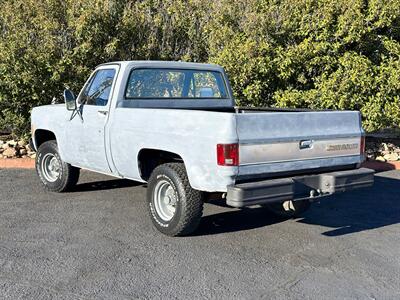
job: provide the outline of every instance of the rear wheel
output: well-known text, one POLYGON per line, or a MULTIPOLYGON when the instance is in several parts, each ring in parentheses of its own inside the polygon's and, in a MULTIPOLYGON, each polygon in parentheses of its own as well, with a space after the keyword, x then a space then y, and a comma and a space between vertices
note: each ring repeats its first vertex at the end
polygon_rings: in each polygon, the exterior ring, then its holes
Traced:
POLYGON ((192 233, 198 226, 202 215, 203 205, 203 196, 202 192, 195 190, 190 186, 186 171, 183 163, 167 163, 156 167, 150 177, 148 184, 147 197, 150 216, 155 227, 161 232, 170 236, 180 236, 192 233))
POLYGON ((36 167, 36 171, 42 183, 47 190, 54 192, 63 192, 68 190, 75 186, 78 181, 79 177, 79 169, 61 160, 58 150, 57 144, 55 140, 51 140, 43 143, 39 147, 37 153, 35 167, 36 167))
POLYGON ((305 200, 297 201, 288 200, 288 201, 272 203, 263 205, 263 207, 265 207, 270 211, 276 215, 287 218, 297 217, 309 209, 311 205, 311 203, 309 200, 305 200))

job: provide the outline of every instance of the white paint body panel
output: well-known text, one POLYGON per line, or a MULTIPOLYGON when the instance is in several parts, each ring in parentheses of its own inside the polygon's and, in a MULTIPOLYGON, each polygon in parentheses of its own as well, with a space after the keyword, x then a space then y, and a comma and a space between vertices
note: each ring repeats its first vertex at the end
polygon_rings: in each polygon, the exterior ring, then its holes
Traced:
POLYGON ((185 164, 192 188, 209 191, 220 190, 222 186, 232 184, 237 173, 237 167, 218 167, 216 163, 216 144, 221 143, 232 143, 237 142, 234 114, 189 110, 118 108, 114 112, 113 120, 110 129, 112 133, 110 138, 113 160, 116 168, 123 176, 136 179, 140 177, 137 160, 140 149, 158 149, 175 153, 181 156, 185 164))

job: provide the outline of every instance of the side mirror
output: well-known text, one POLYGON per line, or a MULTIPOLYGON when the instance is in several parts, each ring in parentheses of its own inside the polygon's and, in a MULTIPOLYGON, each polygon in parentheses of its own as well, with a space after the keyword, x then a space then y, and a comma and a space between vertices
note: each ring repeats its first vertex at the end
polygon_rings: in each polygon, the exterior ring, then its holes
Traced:
POLYGON ((67 89, 65 89, 63 94, 67 110, 72 111, 76 110, 77 106, 76 105, 76 100, 75 96, 71 90, 67 89))

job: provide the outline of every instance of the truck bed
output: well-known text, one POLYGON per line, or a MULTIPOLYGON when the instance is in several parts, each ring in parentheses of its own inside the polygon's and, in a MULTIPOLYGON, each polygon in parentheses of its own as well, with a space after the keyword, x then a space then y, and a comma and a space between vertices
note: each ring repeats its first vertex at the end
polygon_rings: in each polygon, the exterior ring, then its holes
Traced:
MULTIPOLYGON (((363 134, 359 112, 351 111, 321 110, 265 107, 261 108, 237 107, 198 107, 194 104, 190 107, 165 107, 160 109, 180 111, 195 111, 233 114, 233 125, 236 129, 239 146, 239 168, 236 180, 241 181, 247 178, 273 178, 289 174, 294 175, 308 173, 314 171, 330 171, 351 169, 356 167, 361 163, 363 158, 360 154, 360 141, 363 134)), ((208 128, 210 120, 215 117, 205 115, 204 122, 204 128, 208 128)))
POLYGON ((276 108, 268 107, 258 108, 240 107, 198 108, 192 107, 188 110, 197 110, 213 112, 230 113, 235 114, 235 120, 239 146, 239 171, 236 181, 241 182, 251 179, 259 178, 261 179, 321 172, 354 169, 361 163, 363 158, 360 154, 360 145, 363 134, 359 112, 353 111, 320 110, 289 108, 276 108))

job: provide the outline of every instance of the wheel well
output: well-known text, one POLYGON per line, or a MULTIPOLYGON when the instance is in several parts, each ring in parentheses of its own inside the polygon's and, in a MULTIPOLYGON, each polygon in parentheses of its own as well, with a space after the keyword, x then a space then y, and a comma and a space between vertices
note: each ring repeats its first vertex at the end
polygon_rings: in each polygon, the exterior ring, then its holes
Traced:
POLYGON ((166 151, 154 149, 143 149, 139 152, 138 159, 138 165, 140 173, 142 179, 147 181, 155 168, 160 165, 165 163, 172 162, 183 162, 183 159, 178 154, 166 151))
POLYGON ((40 145, 47 141, 52 140, 56 140, 56 137, 54 133, 50 131, 41 129, 39 129, 35 131, 34 135, 36 150, 38 149, 40 145))

